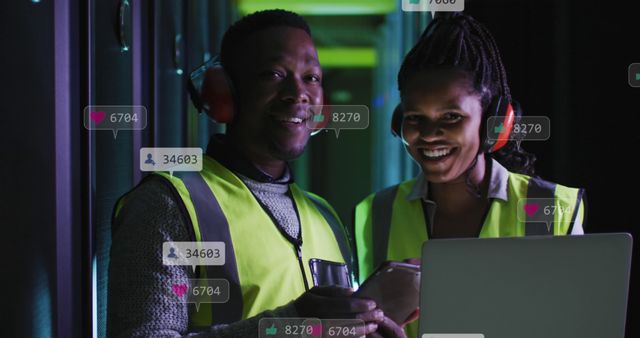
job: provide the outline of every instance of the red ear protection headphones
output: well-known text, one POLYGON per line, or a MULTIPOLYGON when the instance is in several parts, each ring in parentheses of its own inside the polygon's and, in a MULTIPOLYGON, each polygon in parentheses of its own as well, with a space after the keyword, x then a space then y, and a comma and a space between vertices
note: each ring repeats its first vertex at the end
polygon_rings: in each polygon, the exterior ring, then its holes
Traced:
MULTIPOLYGON (((480 132, 481 145, 479 151, 482 153, 492 153, 497 151, 506 145, 513 129, 516 120, 521 114, 519 109, 514 109, 512 104, 503 96, 498 96, 492 100, 482 121, 480 132), (503 129, 497 137, 497 139, 489 139, 487 136, 487 124, 490 117, 495 117, 502 122, 503 129)), ((394 110, 391 123, 391 130, 393 135, 401 138, 401 127, 403 116, 403 111, 400 103, 394 110)), ((514 103, 517 108, 517 103, 514 103)))
POLYGON ((480 132, 481 141, 480 152, 485 153, 492 153, 497 151, 506 145, 512 132, 519 109, 516 111, 506 97, 502 96, 498 96, 489 104, 488 112, 482 121, 480 132), (496 121, 501 121, 497 125, 501 123, 503 127, 496 139, 491 139, 487 137, 487 124, 491 116, 496 117, 496 121))
POLYGON ((215 57, 204 64, 191 73, 188 88, 194 105, 201 111, 205 111, 213 119, 218 123, 229 123, 233 121, 235 110, 234 90, 231 80, 219 61, 219 57, 215 57))

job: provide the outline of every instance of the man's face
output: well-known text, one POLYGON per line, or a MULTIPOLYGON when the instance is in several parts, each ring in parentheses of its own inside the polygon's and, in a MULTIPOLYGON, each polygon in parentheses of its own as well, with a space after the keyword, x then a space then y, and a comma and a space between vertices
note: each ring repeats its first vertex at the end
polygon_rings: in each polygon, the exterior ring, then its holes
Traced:
POLYGON ((237 61, 233 79, 237 95, 238 111, 232 126, 237 141, 248 151, 254 155, 269 159, 288 161, 296 158, 301 155, 309 138, 311 130, 307 126, 307 120, 310 116, 309 105, 322 105, 322 73, 314 45, 309 35, 304 30, 288 27, 274 27, 255 33, 247 39, 242 54, 237 61))
POLYGON ((480 144, 480 138, 479 134, 482 116, 482 110, 480 97, 472 92, 469 79, 461 72, 449 70, 430 70, 419 72, 409 79, 406 90, 403 94, 404 116, 402 126, 403 139, 408 143, 407 148, 414 159, 421 167, 426 177, 430 182, 443 183, 458 181, 469 167, 477 156, 480 144))

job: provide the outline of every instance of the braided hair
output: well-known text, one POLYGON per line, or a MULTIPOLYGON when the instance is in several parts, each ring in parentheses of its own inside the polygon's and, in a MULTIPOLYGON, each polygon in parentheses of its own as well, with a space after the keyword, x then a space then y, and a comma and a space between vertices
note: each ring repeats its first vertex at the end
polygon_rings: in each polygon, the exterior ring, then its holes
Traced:
MULTIPOLYGON (((421 35, 417 43, 406 56, 403 62, 398 75, 398 86, 402 96, 407 90, 406 86, 410 77, 419 71, 445 69, 458 70, 466 73, 471 81, 473 91, 480 96, 482 109, 484 115, 494 98, 501 95, 511 103, 511 95, 505 71, 496 42, 486 27, 468 15, 456 13, 438 13, 434 19, 421 35)), ((530 175, 535 175, 534 164, 536 157, 517 146, 515 141, 511 140, 498 151, 489 155, 497 160, 510 171, 530 175)), ((517 103, 513 106, 517 110, 517 103)))

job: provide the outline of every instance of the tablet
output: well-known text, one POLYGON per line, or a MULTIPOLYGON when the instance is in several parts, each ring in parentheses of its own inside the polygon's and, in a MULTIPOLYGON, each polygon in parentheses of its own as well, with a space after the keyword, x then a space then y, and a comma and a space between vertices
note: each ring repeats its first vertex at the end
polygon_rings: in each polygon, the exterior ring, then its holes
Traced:
POLYGON ((408 317, 418 308, 419 304, 420 270, 420 266, 407 263, 397 262, 386 262, 379 266, 376 270, 360 287, 354 294, 355 297, 364 298, 374 300, 383 311, 385 315, 399 324, 403 324, 408 317))

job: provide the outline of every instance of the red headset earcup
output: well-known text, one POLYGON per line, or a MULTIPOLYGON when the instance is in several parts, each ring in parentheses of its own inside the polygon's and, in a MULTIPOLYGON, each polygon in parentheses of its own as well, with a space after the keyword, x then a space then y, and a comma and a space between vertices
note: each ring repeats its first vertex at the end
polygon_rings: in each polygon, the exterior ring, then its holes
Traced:
POLYGON ((233 121, 235 106, 233 98, 233 92, 230 80, 224 70, 221 66, 216 66, 207 70, 204 76, 202 87, 202 99, 209 116, 218 123, 229 123, 233 121))
POLYGON ((503 122, 503 129, 498 136, 496 141, 494 145, 490 148, 489 152, 496 152, 507 144, 512 131, 515 120, 515 113, 512 104, 508 103, 503 114, 504 118, 503 122))

